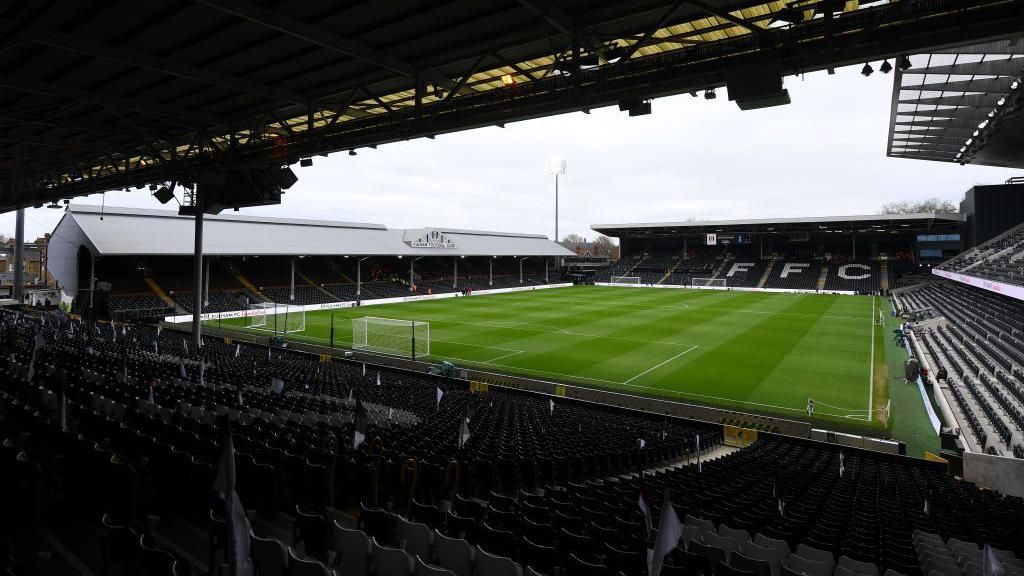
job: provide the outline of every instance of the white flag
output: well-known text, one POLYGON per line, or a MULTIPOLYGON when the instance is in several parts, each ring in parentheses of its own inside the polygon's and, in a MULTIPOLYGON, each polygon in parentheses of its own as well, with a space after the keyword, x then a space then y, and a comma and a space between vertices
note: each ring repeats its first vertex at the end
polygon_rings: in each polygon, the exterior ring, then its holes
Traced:
POLYGON ((279 395, 282 394, 284 388, 284 384, 283 380, 277 377, 272 377, 271 388, 272 392, 279 395))
POLYGON ((640 437, 639 441, 639 445, 640 449, 646 448, 645 447, 646 443, 644 439, 640 437))
POLYGON ((388 417, 387 417, 389 421, 391 420, 394 412, 394 408, 393 407, 389 407, 388 417))
POLYGON ((240 344, 236 344, 235 358, 238 358, 240 355, 240 344))
POLYGON ((841 450, 839 461, 840 459, 839 466, 839 474, 840 478, 843 478, 845 469, 844 462, 844 455, 842 451, 841 450))
POLYGON ((550 415, 554 415, 553 414, 555 408, 555 404, 553 400, 554 399, 549 399, 550 411, 550 415))
POLYGON ((198 383, 201 386, 205 386, 205 372, 206 366, 205 359, 201 359, 199 370, 198 383))
POLYGON ((994 550, 990 545, 986 544, 984 547, 983 556, 983 576, 1003 576, 1005 573, 1002 563, 996 555, 994 550))
POLYGON ((654 549, 649 551, 649 576, 660 576, 664 559, 676 546, 682 534, 683 527, 671 503, 668 490, 666 491, 654 549))
POLYGON ((366 374, 366 364, 364 363, 362 363, 362 376, 365 376, 366 374))
POLYGON ((702 472, 702 464, 700 458, 701 453, 700 438, 700 434, 696 434, 696 444, 697 460, 698 472, 702 472))
POLYGON ((159 337, 161 333, 162 327, 159 325, 157 325, 156 332, 156 336, 159 337))
POLYGON ((461 426, 458 444, 458 448, 462 448, 465 444, 470 438, 470 431, 468 427, 468 419, 464 418, 461 426))
POLYGON ((179 359, 179 369, 180 377, 183 379, 187 378, 187 375, 185 366, 182 358, 180 356, 179 359))
POLYGON ((436 390, 437 409, 438 408, 439 410, 440 403, 443 396, 443 392, 441 388, 438 386, 436 390))
POLYGON ((189 354, 189 347, 187 341, 183 340, 182 339, 183 348, 186 355, 189 354))
POLYGON ((376 384, 377 386, 381 386, 381 379, 379 371, 378 370, 376 377, 376 384))
POLYGON ((159 346, 157 341, 155 339, 154 341, 154 353, 159 354, 159 346))

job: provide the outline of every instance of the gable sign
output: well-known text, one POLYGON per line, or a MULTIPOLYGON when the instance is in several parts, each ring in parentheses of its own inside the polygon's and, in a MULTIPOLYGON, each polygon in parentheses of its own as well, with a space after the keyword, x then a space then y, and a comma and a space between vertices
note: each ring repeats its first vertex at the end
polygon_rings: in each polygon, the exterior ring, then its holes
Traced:
POLYGON ((455 243, 439 230, 430 228, 423 230, 422 234, 408 241, 409 245, 414 248, 456 248, 455 243))

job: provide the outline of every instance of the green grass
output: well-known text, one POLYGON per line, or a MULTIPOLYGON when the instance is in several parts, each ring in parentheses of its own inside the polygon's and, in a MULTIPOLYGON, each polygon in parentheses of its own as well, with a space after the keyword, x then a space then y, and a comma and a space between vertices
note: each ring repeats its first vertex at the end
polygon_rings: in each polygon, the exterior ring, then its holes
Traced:
MULTIPOLYGON (((430 361, 450 360, 456 364, 497 372, 689 401, 788 417, 805 418, 807 397, 816 399, 816 419, 880 427, 878 417, 865 421, 870 400, 879 408, 887 399, 870 391, 874 367, 884 372, 884 336, 872 320, 883 300, 868 296, 799 295, 752 292, 633 289, 588 286, 446 299, 306 313, 306 331, 287 335, 288 339, 325 345, 329 343, 331 316, 335 317, 335 346, 348 347, 351 340, 351 318, 373 316, 430 322, 430 361), (878 341, 872 355, 872 331, 878 341)), ((241 328, 241 321, 223 321, 224 327, 231 323, 241 328)), ((877 390, 885 390, 884 382, 875 382, 877 390)))

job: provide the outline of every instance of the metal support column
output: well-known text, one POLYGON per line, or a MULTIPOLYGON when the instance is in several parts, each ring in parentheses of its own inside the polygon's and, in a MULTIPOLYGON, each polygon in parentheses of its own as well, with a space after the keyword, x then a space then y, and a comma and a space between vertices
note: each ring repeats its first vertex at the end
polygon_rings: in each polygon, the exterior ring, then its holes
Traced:
POLYGON ((409 292, 413 291, 414 284, 414 263, 415 259, 410 259, 409 278, 409 292))
POLYGON ((210 258, 205 256, 204 289, 204 306, 208 307, 210 302, 209 297, 210 271, 210 258))
POLYGON ((290 270, 290 301, 295 301, 295 258, 293 257, 290 262, 291 265, 290 270))
POLYGON ((357 261, 357 282, 356 295, 357 297, 361 296, 361 266, 362 258, 357 261))
POLYGON ((494 258, 492 257, 493 258, 489 260, 489 277, 488 284, 489 286, 493 286, 493 262, 494 258))
POLYGON ((94 311, 94 299, 96 284, 95 262, 96 260, 95 253, 90 250, 90 269, 89 290, 90 294, 89 299, 89 321, 91 322, 95 320, 94 311))
POLYGON ((550 258, 545 258, 545 284, 549 283, 549 268, 550 258))
POLYGON ((197 189, 194 200, 195 212, 194 267, 193 290, 193 308, 192 331, 193 349, 199 352, 201 345, 201 316, 203 308, 202 290, 203 284, 203 234, 204 216, 200 193, 197 189))
POLYGON ((519 261, 519 283, 522 284, 523 282, 523 262, 524 258, 520 258, 519 261))
POLYGON ((453 288, 457 288, 458 266, 458 257, 454 257, 453 276, 453 288))
POLYGON ((856 242, 855 233, 851 231, 852 251, 852 259, 856 259, 856 242))
POLYGON ((12 294, 13 298, 19 305, 24 304, 24 230, 25 215, 24 209, 17 209, 16 216, 15 247, 14 262, 14 284, 12 294))

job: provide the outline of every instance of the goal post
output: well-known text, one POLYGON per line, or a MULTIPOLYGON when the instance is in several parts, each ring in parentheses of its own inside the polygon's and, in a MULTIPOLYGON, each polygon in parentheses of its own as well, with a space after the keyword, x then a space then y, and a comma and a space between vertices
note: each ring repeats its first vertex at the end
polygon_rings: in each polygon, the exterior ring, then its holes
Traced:
POLYGON ((610 284, 621 285, 637 285, 637 286, 641 284, 641 278, 638 276, 610 276, 610 284))
POLYGON ((367 316, 352 319, 352 349, 413 358, 430 356, 430 326, 428 322, 367 316))
POLYGON ((693 277, 691 280, 691 286, 696 287, 709 287, 724 288, 728 287, 727 279, 722 278, 700 277, 693 277))
POLYGON ((254 311, 249 320, 248 327, 254 329, 269 331, 277 333, 290 333, 301 332, 305 330, 305 309, 300 306, 270 302, 262 302, 251 305, 254 311))

